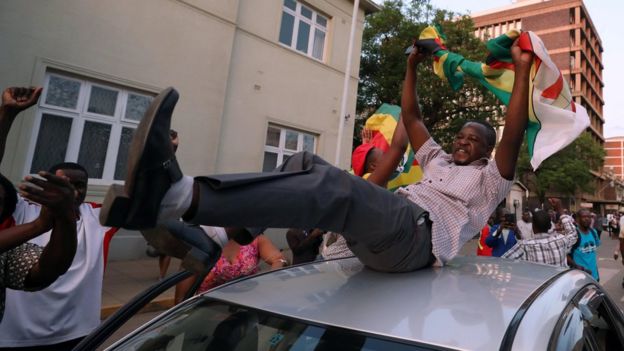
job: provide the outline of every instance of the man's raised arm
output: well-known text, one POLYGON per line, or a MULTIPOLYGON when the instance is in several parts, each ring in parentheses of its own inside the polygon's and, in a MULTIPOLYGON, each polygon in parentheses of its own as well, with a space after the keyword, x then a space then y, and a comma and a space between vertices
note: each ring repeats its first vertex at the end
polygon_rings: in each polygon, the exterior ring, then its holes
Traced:
POLYGON ((417 72, 416 70, 418 63, 422 62, 425 57, 416 46, 408 57, 405 77, 403 85, 402 100, 401 98, 402 119, 414 153, 417 153, 420 148, 430 137, 429 133, 423 122, 416 92, 417 72))
POLYGON ((508 180, 513 180, 518 156, 528 121, 528 109, 529 79, 531 67, 533 60, 533 53, 522 51, 515 42, 511 49, 512 59, 515 66, 515 76, 513 88, 505 120, 505 126, 501 140, 496 151, 495 160, 497 166, 502 177, 508 180))
POLYGON ((0 106, 0 163, 3 158, 9 131, 16 116, 22 111, 37 103, 42 90, 42 87, 32 88, 11 87, 4 90, 2 94, 2 102, 0 106))
POLYGON ((39 203, 42 207, 40 217, 47 217, 47 221, 53 222, 50 238, 37 263, 31 268, 23 286, 28 290, 39 290, 53 283, 58 277, 66 272, 70 267, 75 255, 77 244, 76 221, 76 214, 74 213, 75 189, 61 171, 57 171, 56 176, 44 171, 39 173, 42 179, 29 176, 25 178, 26 183, 22 183, 19 188, 22 196, 31 201, 39 203))
POLYGON ((402 159, 407 147, 408 139, 402 119, 401 117, 398 122, 394 133, 391 142, 389 149, 383 155, 375 168, 368 178, 369 182, 376 184, 382 187, 386 187, 391 175, 396 169, 402 159))

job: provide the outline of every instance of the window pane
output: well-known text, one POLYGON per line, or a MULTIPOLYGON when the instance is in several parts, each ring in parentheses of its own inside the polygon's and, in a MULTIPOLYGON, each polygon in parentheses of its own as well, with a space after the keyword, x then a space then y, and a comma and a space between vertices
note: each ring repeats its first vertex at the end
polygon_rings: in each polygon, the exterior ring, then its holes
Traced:
POLYGON ((298 133, 293 131, 287 130, 286 129, 286 133, 285 148, 288 149, 297 151, 298 138, 298 133))
POLYGON ((78 163, 85 167, 87 170, 90 178, 102 178, 111 129, 111 125, 107 124, 85 121, 78 159, 78 163))
POLYGON ((91 90, 88 107, 88 112, 111 116, 115 115, 115 110, 117 99, 118 91, 106 89, 101 87, 93 86, 91 90))
POLYGON ((323 27, 326 27, 327 25, 327 19, 323 16, 317 14, 316 21, 317 24, 323 27))
POLYGON ((310 25, 304 22, 299 21, 299 29, 297 37, 296 49, 305 53, 307 53, 308 49, 309 36, 310 32, 310 25))
POLYGON ((72 122, 71 118, 64 117, 47 114, 43 114, 42 117, 36 145, 30 172, 35 173, 42 170, 47 170, 53 165, 64 162, 70 134, 72 122))
POLYGON ((81 83, 77 81, 65 79, 57 76, 50 76, 45 102, 47 104, 65 108, 76 109, 77 106, 81 83))
POLYGON ((134 132, 134 128, 123 127, 122 129, 119 146, 116 163, 115 169, 114 180, 125 180, 129 146, 134 132))
POLYGON ((279 41, 284 44, 290 46, 292 45, 292 39, 294 24, 294 17, 291 15, 283 11, 282 18, 281 26, 280 28, 279 41))
POLYGON ((308 8, 304 6, 301 6, 301 11, 300 11, 303 16, 309 19, 312 19, 312 15, 313 11, 308 8))
POLYGON ((151 97, 129 93, 127 103, 126 105, 125 118, 136 121, 140 121, 152 100, 154 99, 151 97))
POLYGON ((320 60, 323 58, 323 52, 325 37, 325 33, 319 29, 315 29, 315 34, 314 39, 312 56, 320 60))
POLYGON ((276 168, 277 164, 277 159, 278 155, 274 153, 266 152, 264 154, 263 167, 262 171, 264 172, 268 172, 272 171, 276 168))
POLYGON ((284 6, 291 9, 291 10, 295 11, 296 9, 296 1, 294 0, 284 0, 284 6))
POLYGON ((306 134, 304 134, 303 139, 303 150, 306 151, 314 153, 315 152, 314 147, 314 136, 306 134))
POLYGON ((281 130, 279 128, 273 127, 270 126, 267 131, 266 141, 266 145, 269 146, 279 147, 280 134, 281 130))
POLYGON ((345 329, 316 326, 286 316, 282 316, 240 306, 211 300, 204 296, 199 296, 164 318, 159 318, 142 330, 118 345, 117 350, 203 350, 210 351, 233 350, 294 350, 298 351, 319 350, 358 350, 371 351, 390 350, 394 351, 429 350, 434 347, 409 345, 381 339, 345 329), (166 345, 158 349, 153 345, 166 345))

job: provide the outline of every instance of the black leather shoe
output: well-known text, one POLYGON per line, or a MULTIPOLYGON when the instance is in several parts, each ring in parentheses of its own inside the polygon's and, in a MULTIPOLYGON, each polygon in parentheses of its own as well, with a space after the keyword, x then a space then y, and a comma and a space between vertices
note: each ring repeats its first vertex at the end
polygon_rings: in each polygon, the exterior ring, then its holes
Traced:
POLYGON ((113 185, 109 188, 100 213, 100 221, 104 226, 120 227, 131 229, 142 229, 151 228, 156 225, 160 204, 165 194, 172 184, 182 178, 182 173, 175 158, 169 134, 171 117, 179 96, 176 90, 170 87, 161 92, 151 103, 135 132, 129 150, 126 179, 124 185, 113 185))
POLYGON ((214 266, 221 255, 221 247, 208 236, 204 232, 199 226, 191 225, 178 220, 168 220, 151 229, 144 230, 140 231, 148 243, 162 253, 182 260, 182 266, 186 269, 198 273, 206 273, 214 266))

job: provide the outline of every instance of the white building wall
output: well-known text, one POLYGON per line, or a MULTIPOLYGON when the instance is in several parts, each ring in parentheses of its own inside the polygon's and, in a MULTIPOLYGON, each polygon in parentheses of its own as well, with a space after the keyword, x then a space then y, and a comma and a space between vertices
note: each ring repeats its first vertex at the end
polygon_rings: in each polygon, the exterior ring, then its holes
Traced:
MULTIPOLYGON (((235 171, 256 171, 261 169, 267 124, 272 122, 318 134, 317 153, 332 162, 337 141, 338 118, 353 1, 310 0, 305 3, 330 18, 324 61, 319 62, 283 46, 278 41, 283 0, 135 0, 131 1, 113 0, 2 0, 0 7, 0 87, 43 84, 46 71, 52 70, 155 94, 167 86, 175 86, 181 97, 174 114, 173 127, 179 131, 181 142, 177 157, 185 172, 190 175, 235 171)), ((28 156, 34 150, 36 130, 36 110, 30 109, 22 114, 12 128, 0 171, 16 182, 29 171, 28 156)), ((144 251, 145 243, 137 233, 121 232, 111 242, 111 259, 128 258, 144 251)), ((360 11, 352 66, 348 113, 354 116, 364 11, 360 11)), ((341 167, 348 168, 354 120, 350 119, 345 128, 341 167)), ((107 186, 96 181, 90 184, 88 200, 101 201, 107 186)))
MULTIPOLYGON (((325 59, 321 62, 278 43, 283 1, 277 0, 261 2, 241 0, 233 48, 217 166, 217 172, 261 171, 267 127, 270 122, 319 135, 316 152, 330 162, 334 161, 345 67, 346 61, 352 4, 346 1, 333 2, 317 0, 306 2, 315 10, 330 17, 328 35, 325 45, 325 59)), ((359 67, 359 55, 355 54, 353 60, 349 95, 348 114, 354 117, 359 67)), ((353 117, 346 122, 340 167, 349 168, 353 128, 353 117)), ((360 53, 361 35, 356 35, 354 53, 360 53)), ((363 29, 364 11, 361 11, 357 29, 359 34, 363 29)))

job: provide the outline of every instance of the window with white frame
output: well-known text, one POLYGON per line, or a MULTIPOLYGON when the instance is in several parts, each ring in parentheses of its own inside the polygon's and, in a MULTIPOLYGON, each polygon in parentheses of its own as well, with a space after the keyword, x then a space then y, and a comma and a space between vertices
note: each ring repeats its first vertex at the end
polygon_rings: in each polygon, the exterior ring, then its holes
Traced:
POLYGON ((323 60, 324 51, 327 34, 328 17, 322 15, 296 0, 284 0, 282 16, 279 37, 279 42, 318 60, 323 60))
POLYGON ((314 153, 316 149, 316 145, 318 136, 314 134, 309 133, 286 128, 273 124, 269 124, 267 131, 264 153, 263 172, 271 171, 288 159, 293 154, 300 151, 308 151, 314 153))
POLYGON ((60 73, 47 72, 45 78, 44 89, 39 104, 30 155, 28 170, 31 174, 48 169, 55 164, 63 162, 77 162, 87 169, 90 179, 98 179, 105 183, 124 179, 129 145, 134 131, 153 98, 151 94, 137 91, 118 86, 60 73))

